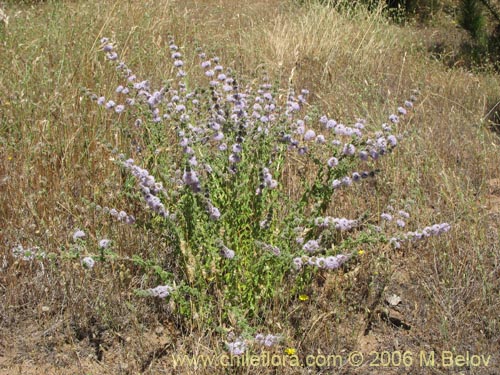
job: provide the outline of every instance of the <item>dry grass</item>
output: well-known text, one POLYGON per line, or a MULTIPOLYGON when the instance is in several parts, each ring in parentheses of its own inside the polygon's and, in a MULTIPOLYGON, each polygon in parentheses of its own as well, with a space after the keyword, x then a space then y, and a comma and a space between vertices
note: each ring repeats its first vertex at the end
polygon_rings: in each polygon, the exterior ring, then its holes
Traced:
MULTIPOLYGON (((334 118, 349 121, 362 116, 376 126, 416 87, 422 94, 411 120, 403 125, 407 138, 396 152, 380 163, 382 171, 375 182, 345 192, 332 209, 332 214, 349 213, 356 217, 368 207, 410 204, 413 215, 410 224, 414 228, 448 220, 453 226, 451 234, 398 252, 380 247, 368 248, 359 266, 345 274, 320 275, 309 291, 310 300, 272 308, 264 327, 270 332, 284 332, 287 346, 296 348, 301 355, 357 350, 449 350, 493 355, 491 367, 464 369, 469 374, 495 373, 500 367, 499 290, 500 259, 497 217, 490 203, 498 193, 490 182, 499 176, 500 159, 497 138, 488 132, 482 120, 488 104, 499 100, 499 76, 448 69, 429 58, 415 29, 394 27, 378 13, 368 14, 360 10, 344 16, 326 7, 296 7, 288 2, 268 1, 124 1, 109 2, 93 0, 86 2, 49 2, 28 7, 8 3, 5 9, 10 18, 8 27, 0 30, 0 239, 0 373, 97 373, 101 374, 172 373, 171 353, 219 355, 224 350, 219 335, 199 327, 196 321, 180 326, 174 315, 162 304, 148 305, 131 291, 146 281, 137 269, 112 263, 94 272, 92 278, 70 259, 51 264, 35 261, 30 264, 13 258, 9 250, 18 244, 36 246, 51 252, 68 247, 73 230, 83 227, 93 237, 112 236, 121 254, 163 254, 169 250, 164 240, 153 235, 143 238, 144 230, 116 224, 92 210, 88 202, 123 208, 140 217, 145 212, 119 191, 123 179, 111 161, 109 149, 126 146, 119 130, 127 121, 102 114, 82 95, 81 86, 103 94, 112 92, 118 81, 98 55, 98 41, 102 35, 112 35, 135 71, 160 82, 170 75, 165 36, 172 34, 188 50, 195 42, 216 53, 245 78, 255 79, 261 66, 284 83, 311 89, 313 102, 334 118), (403 298, 397 310, 387 308, 383 299, 394 292, 403 298), (385 312, 412 327, 408 330, 396 327, 382 320, 385 312)), ((414 373, 446 373, 441 368, 416 369, 414 373)), ((308 373, 306 369, 287 369, 279 373, 308 373)), ((370 373, 370 368, 361 368, 356 373, 370 373)), ((240 368, 241 373, 257 371, 240 368)))

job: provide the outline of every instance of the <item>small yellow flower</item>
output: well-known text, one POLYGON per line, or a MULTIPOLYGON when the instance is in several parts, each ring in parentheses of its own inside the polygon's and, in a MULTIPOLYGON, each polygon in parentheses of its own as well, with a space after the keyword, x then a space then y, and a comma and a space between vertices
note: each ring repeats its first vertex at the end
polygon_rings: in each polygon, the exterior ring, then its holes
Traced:
POLYGON ((294 355, 296 354, 296 350, 293 348, 289 348, 285 349, 285 354, 289 355, 292 356, 290 355, 294 355))
POLYGON ((307 301, 309 298, 309 296, 304 294, 300 294, 302 295, 299 295, 299 300, 302 301, 307 301))
POLYGON ((364 254, 366 252, 362 249, 358 250, 358 255, 360 255, 360 256, 364 254))

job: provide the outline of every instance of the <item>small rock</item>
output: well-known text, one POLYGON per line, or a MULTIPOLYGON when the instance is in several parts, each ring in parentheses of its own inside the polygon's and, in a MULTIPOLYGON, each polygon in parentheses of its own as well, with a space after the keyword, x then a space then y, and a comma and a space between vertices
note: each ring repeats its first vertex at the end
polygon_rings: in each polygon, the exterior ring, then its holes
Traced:
POLYGON ((401 301, 401 299, 398 295, 394 294, 386 298, 386 301, 389 305, 394 306, 398 305, 401 301))

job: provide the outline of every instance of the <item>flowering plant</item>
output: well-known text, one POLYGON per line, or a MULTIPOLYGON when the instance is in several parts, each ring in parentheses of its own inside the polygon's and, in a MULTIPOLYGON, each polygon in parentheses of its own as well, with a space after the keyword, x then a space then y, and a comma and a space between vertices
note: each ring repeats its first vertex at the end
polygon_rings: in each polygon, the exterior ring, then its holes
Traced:
MULTIPOLYGON (((342 124, 326 116, 320 116, 308 102, 309 91, 280 90, 269 83, 269 77, 264 74, 259 84, 243 84, 232 70, 222 66, 219 58, 199 52, 199 66, 206 82, 206 88, 189 79, 181 50, 171 37, 168 47, 171 53, 170 79, 155 90, 149 81, 139 79, 120 57, 109 39, 102 38, 102 49, 124 79, 116 89, 116 98, 92 95, 93 99, 106 110, 132 119, 136 131, 130 140, 135 159, 119 154, 118 164, 132 176, 143 200, 150 209, 153 227, 168 234, 174 260, 170 269, 158 272, 162 285, 146 290, 148 295, 174 298, 183 313, 189 316, 221 316, 225 321, 236 308, 242 320, 258 317, 266 306, 289 285, 302 283, 317 270, 333 271, 342 267, 360 254, 358 250, 361 244, 377 241, 399 248, 404 240, 417 240, 449 230, 449 224, 436 224, 421 231, 398 233, 410 217, 406 211, 381 213, 382 226, 367 217, 349 218, 328 216, 333 198, 342 190, 376 176, 378 159, 394 151, 401 138, 396 132, 399 121, 408 117, 417 97, 413 94, 378 130, 360 118, 351 125, 342 124), (217 307, 224 309, 218 314, 213 313, 217 307), (385 225, 394 220, 395 226, 385 225), (223 304, 215 303, 222 298, 223 304)), ((127 223, 141 223, 134 217, 114 210, 112 215, 127 223)))

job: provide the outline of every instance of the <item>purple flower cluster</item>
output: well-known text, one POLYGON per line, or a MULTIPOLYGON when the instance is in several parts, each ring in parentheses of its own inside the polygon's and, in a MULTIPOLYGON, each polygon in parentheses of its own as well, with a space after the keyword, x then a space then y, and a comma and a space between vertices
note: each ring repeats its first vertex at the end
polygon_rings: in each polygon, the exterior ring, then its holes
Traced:
POLYGON ((106 54, 107 59, 116 63, 117 70, 122 71, 127 82, 127 85, 120 85, 115 88, 115 93, 125 97, 122 105, 111 99, 107 99, 103 96, 99 97, 95 96, 98 105, 103 106, 108 110, 114 109, 115 112, 119 114, 125 110, 127 106, 134 106, 136 101, 134 97, 128 95, 131 94, 131 88, 135 88, 139 94, 149 94, 147 91, 148 85, 147 81, 139 83, 133 83, 136 81, 136 77, 123 61, 119 61, 119 55, 114 50, 114 45, 110 43, 109 38, 104 37, 101 40, 102 49, 106 54), (145 91, 140 91, 146 89, 145 91))
POLYGON ((45 258, 46 254, 46 253, 42 251, 41 252, 39 247, 35 246, 35 247, 24 248, 22 245, 18 245, 11 250, 13 257, 20 259, 24 261, 31 261, 35 259, 36 257, 41 258, 45 258))
POLYGON ((277 256, 278 256, 281 254, 281 250, 276 246, 272 245, 259 241, 255 241, 256 246, 257 246, 265 251, 267 251, 277 256))
POLYGON ((74 232, 72 237, 75 242, 79 240, 83 240, 86 236, 85 232, 79 229, 74 232))
POLYGON ((309 240, 303 245, 302 249, 307 252, 310 253, 312 253, 317 251, 320 249, 320 245, 318 240, 309 240))
POLYGON ((337 269, 350 259, 350 255, 343 254, 339 254, 334 256, 319 257, 313 256, 311 257, 307 256, 297 257, 293 259, 293 265, 296 270, 299 270, 306 265, 316 267, 323 269, 332 270, 337 269))
POLYGON ((81 262, 83 267, 87 269, 91 269, 94 267, 95 263, 94 259, 92 257, 88 256, 86 257, 84 257, 81 262))
POLYGON ((319 217, 315 219, 315 225, 321 227, 325 227, 334 226, 338 230, 342 231, 346 231, 351 229, 355 227, 359 224, 357 220, 352 220, 344 218, 335 218, 326 216, 328 217, 319 217))
POLYGON ((213 205, 209 200, 207 203, 207 211, 211 220, 216 221, 220 219, 221 214, 218 208, 213 205))
POLYGON ((136 219, 133 215, 129 215, 124 211, 123 210, 119 211, 117 209, 104 206, 104 207, 97 205, 96 208, 97 211, 101 211, 105 213, 109 214, 117 220, 121 222, 123 222, 127 224, 131 224, 135 223, 136 219))
POLYGON ((123 166, 131 172, 136 178, 138 180, 141 191, 146 202, 150 208, 161 216, 166 218, 169 217, 169 212, 165 208, 159 197, 160 192, 166 193, 161 182, 156 182, 155 178, 145 169, 141 168, 134 164, 134 159, 129 159, 123 162, 123 166))
POLYGON ((192 170, 188 170, 184 172, 182 179, 185 184, 194 192, 200 192, 201 190, 201 186, 200 181, 196 172, 196 171, 192 170))
POLYGON ((233 259, 235 256, 235 252, 226 246, 222 244, 220 244, 219 249, 220 247, 220 252, 221 256, 227 259, 233 259))
POLYGON ((279 342, 280 338, 280 336, 278 336, 270 334, 265 335, 261 334, 256 334, 255 338, 254 339, 257 344, 262 345, 266 347, 271 347, 275 345, 279 342))
POLYGON ((239 356, 243 354, 246 350, 247 349, 247 345, 243 339, 238 339, 234 341, 227 343, 227 347, 230 354, 235 356, 239 356))
POLYGON ((431 226, 428 226, 421 230, 414 231, 410 231, 397 237, 392 237, 389 242, 391 244, 396 248, 400 249, 402 241, 418 241, 433 236, 437 236, 443 233, 447 232, 451 229, 451 225, 448 223, 442 223, 438 224, 435 224, 431 226))
POLYGON ((256 191, 256 195, 260 195, 265 188, 274 189, 278 186, 278 182, 274 179, 268 168, 263 168, 261 174, 261 182, 259 186, 256 191))
POLYGON ((174 288, 168 285, 160 285, 156 287, 148 289, 146 291, 150 296, 157 297, 162 299, 167 297, 172 293, 173 289, 174 288))
MULTIPOLYGON (((381 219, 387 222, 395 222, 395 223, 398 227, 402 228, 406 226, 406 221, 404 220, 410 218, 410 217, 409 213, 403 210, 399 210, 398 212, 393 214, 384 212, 380 215, 381 219)), ((391 206, 387 206, 387 210, 391 212, 395 209, 391 206)))
POLYGON ((353 172, 351 176, 344 176, 343 178, 339 179, 334 179, 332 182, 332 186, 334 189, 338 189, 338 188, 351 186, 353 182, 358 182, 362 180, 362 179, 366 179, 370 177, 374 177, 376 172, 374 171, 364 171, 360 173, 358 172, 353 172))
POLYGON ((99 248, 104 249, 109 247, 111 243, 111 240, 107 239, 103 239, 101 240, 100 240, 98 244, 99 248))

